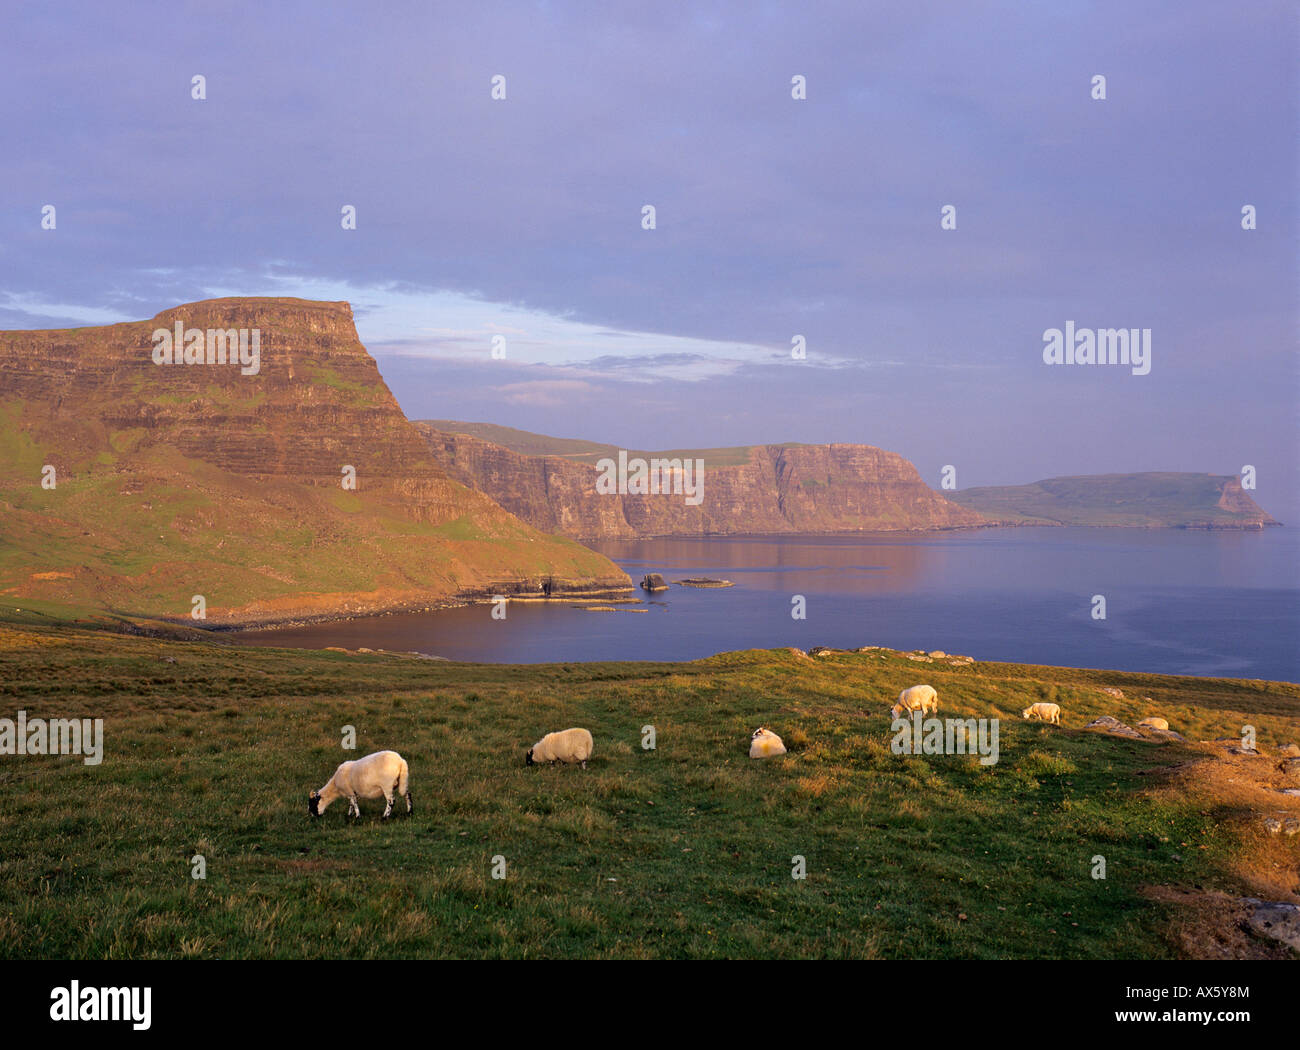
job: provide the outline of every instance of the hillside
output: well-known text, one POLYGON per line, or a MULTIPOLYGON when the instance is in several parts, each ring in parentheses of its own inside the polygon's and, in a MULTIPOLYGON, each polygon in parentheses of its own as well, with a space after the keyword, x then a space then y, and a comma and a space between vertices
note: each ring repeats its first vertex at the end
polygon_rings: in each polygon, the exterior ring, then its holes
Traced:
MULTIPOLYGON (((598 494, 596 460, 603 456, 618 457, 617 447, 574 442, 550 444, 540 436, 473 425, 481 432, 510 440, 516 447, 562 450, 534 455, 428 422, 418 422, 433 453, 451 476, 482 492, 539 529, 580 539, 755 534, 839 533, 957 528, 988 524, 979 512, 953 504, 924 484, 914 466, 899 455, 867 445, 836 444, 828 445, 784 444, 737 448, 641 452, 629 450, 629 456, 704 459, 705 475, 703 502, 693 507, 679 495, 598 494)), ((442 421, 442 426, 471 426, 442 421)))
POLYGON ((1243 490, 1238 477, 1191 473, 1153 472, 1149 473, 1095 475, 1051 478, 1028 485, 972 488, 951 493, 948 498, 1006 524, 1202 528, 1257 528, 1280 525, 1243 490))
POLYGON ((76 757, 27 756, 0 761, 0 958, 1170 958, 1287 958, 1288 948, 1253 932, 1245 897, 1296 904, 1300 836, 1267 827, 1300 817, 1280 749, 1300 732, 1300 691, 1293 685, 985 663, 916 663, 900 652, 747 651, 689 663, 560 664, 528 667, 458 664, 378 654, 258 649, 43 627, 33 620, 0 625, 0 705, 5 716, 104 718, 103 764, 87 767, 76 757), (899 755, 892 750, 888 702, 921 676, 939 691, 941 717, 1000 718, 998 762, 983 766, 974 755, 899 755), (381 802, 363 801, 360 821, 348 822, 341 802, 313 823, 305 801, 342 759, 393 746, 408 760, 416 812, 380 822, 381 802), (596 741, 590 768, 525 767, 524 752, 546 729, 586 725, 596 741), (1157 712, 1191 742, 1109 736, 1081 728, 1100 714, 1130 723, 1157 712), (746 757, 750 732, 762 724, 782 735, 790 754, 759 763, 746 757), (1255 725, 1262 758, 1199 742, 1238 734, 1255 725), (1021 721, 1020 709, 1036 700, 1060 703, 1062 726, 1021 721), (339 726, 356 725, 358 751, 341 751, 339 726), (190 878, 193 855, 204 856, 206 879, 190 878), (640 746, 647 723, 658 731, 655 750, 640 746), (806 859, 806 880, 791 879, 794 856, 806 859), (506 858, 505 879, 490 877, 495 856, 506 858))
POLYGON ((349 305, 287 298, 216 299, 166 310, 149 321, 82 329, 0 332, 0 595, 13 602, 56 611, 186 619, 195 594, 206 599, 208 626, 418 608, 485 591, 526 593, 623 589, 631 583, 611 562, 567 540, 544 535, 452 478, 435 462, 418 430, 406 419, 356 334, 349 305), (179 323, 186 328, 247 331, 260 334, 258 364, 155 364, 152 333, 179 323), (343 489, 344 467, 356 469, 356 489, 343 489), (55 488, 41 487, 46 466, 54 467, 55 488))

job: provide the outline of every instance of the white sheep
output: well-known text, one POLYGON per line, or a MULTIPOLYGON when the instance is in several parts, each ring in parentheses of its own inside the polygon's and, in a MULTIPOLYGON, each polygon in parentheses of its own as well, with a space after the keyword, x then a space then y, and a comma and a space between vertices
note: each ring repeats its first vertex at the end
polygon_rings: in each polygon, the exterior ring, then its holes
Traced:
POLYGON ((349 816, 361 817, 358 799, 385 798, 387 803, 382 819, 390 817, 395 792, 405 797, 408 813, 414 812, 408 781, 408 764, 396 751, 386 750, 368 755, 360 759, 342 763, 321 790, 309 792, 309 813, 318 818, 335 799, 343 797, 349 800, 349 816))
POLYGON ((526 764, 530 766, 540 762, 547 762, 553 764, 557 761, 568 763, 580 763, 584 769, 593 752, 594 744, 591 733, 583 728, 572 728, 547 734, 526 752, 526 764))
POLYGON ((779 736, 764 727, 760 727, 752 734, 749 756, 754 759, 779 756, 785 754, 787 750, 779 736))
POLYGON ((1144 719, 1138 723, 1138 727, 1145 727, 1165 731, 1169 731, 1169 725, 1166 719, 1156 716, 1151 716, 1144 719))
POLYGON ((1022 718, 1027 719, 1033 718, 1059 725, 1061 709, 1058 704, 1045 702, 1038 702, 1031 705, 1022 711, 1022 718))
POLYGON ((900 692, 897 703, 891 708, 891 717, 896 720, 906 711, 920 710, 923 716, 928 713, 937 713, 937 692, 932 686, 923 684, 910 687, 900 692))

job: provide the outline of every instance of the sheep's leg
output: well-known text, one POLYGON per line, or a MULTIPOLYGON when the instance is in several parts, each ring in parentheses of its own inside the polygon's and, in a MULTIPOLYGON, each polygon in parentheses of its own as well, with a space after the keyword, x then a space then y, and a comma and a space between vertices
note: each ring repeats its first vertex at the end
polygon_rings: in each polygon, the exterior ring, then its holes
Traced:
POLYGON ((581 768, 585 770, 587 767, 587 762, 585 759, 581 761, 581 768))
POLYGON ((354 816, 359 819, 361 815, 357 798, 354 796, 349 796, 349 815, 354 816))
POLYGON ((386 820, 390 817, 392 809, 393 796, 390 791, 385 791, 386 807, 382 819, 386 820))
POLYGON ((405 798, 408 809, 408 814, 413 812, 413 806, 411 792, 410 794, 409 789, 405 794, 405 798))

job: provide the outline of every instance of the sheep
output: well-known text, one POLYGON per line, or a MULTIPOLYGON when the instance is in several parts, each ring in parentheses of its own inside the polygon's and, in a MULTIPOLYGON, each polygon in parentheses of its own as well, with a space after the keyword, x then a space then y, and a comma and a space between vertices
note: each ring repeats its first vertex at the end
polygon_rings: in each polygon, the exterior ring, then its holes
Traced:
POLYGON ((904 711, 920 710, 923 716, 928 713, 937 713, 937 692, 932 686, 923 684, 910 687, 900 692, 897 703, 891 708, 891 717, 896 720, 900 718, 904 711))
POLYGON ((547 762, 553 764, 558 761, 568 764, 579 763, 585 769, 594 747, 592 734, 584 728, 571 728, 563 731, 548 733, 526 752, 526 765, 531 766, 540 762, 547 762))
POLYGON ((408 782, 408 764, 396 751, 387 750, 373 753, 357 760, 343 762, 322 789, 309 792, 309 814, 319 818, 333 801, 341 797, 347 798, 349 803, 348 815, 360 817, 359 798, 371 799, 382 796, 387 800, 383 820, 390 817, 395 792, 405 797, 408 813, 413 813, 413 804, 408 782))
POLYGON ((1038 702, 1031 705, 1022 711, 1022 718, 1027 719, 1033 718, 1044 720, 1056 725, 1060 725, 1060 708, 1058 704, 1045 702, 1038 702))
POLYGON ((779 736, 764 727, 760 727, 752 734, 749 757, 755 759, 785 755, 787 750, 779 736))
POLYGON ((1138 728, 1145 727, 1165 731, 1169 731, 1169 725, 1166 719, 1156 716, 1151 716, 1144 719, 1138 723, 1138 728))

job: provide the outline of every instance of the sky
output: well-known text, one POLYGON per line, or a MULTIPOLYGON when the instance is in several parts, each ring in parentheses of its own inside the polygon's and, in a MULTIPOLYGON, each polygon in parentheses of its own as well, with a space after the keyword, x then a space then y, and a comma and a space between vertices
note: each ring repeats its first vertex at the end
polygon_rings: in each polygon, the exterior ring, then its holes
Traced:
POLYGON ((797 441, 869 443, 904 454, 934 488, 950 464, 960 488, 1071 474, 1160 470, 1257 473, 1256 499, 1277 517, 1300 522, 1297 10, 1286 2, 958 3, 222 3, 39 4, 10 7, 0 50, 0 329, 60 327, 143 319, 181 303, 223 295, 289 295, 352 302, 359 334, 409 418, 460 418, 649 450, 797 441), (1075 327, 1151 329, 1151 369, 1044 363, 1044 331, 1075 327), (42 229, 44 205, 56 206, 56 228, 42 229), (1254 206, 1256 229, 1242 229, 1243 206, 1254 206), (957 228, 941 228, 941 208, 951 205, 957 228), (205 77, 205 99, 192 98, 194 75, 205 77))

